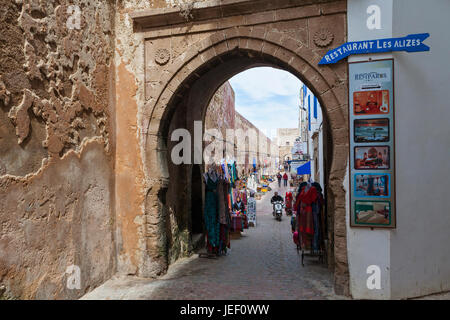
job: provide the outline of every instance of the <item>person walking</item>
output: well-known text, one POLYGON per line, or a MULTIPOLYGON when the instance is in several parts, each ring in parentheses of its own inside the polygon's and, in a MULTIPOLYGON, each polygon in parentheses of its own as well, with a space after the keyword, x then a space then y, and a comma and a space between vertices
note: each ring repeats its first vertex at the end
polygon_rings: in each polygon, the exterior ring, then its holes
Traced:
POLYGON ((282 176, 280 172, 277 173, 277 178, 279 187, 281 187, 281 182, 282 176))
POLYGON ((288 177, 287 173, 285 172, 283 176, 284 184, 285 187, 287 187, 288 177))

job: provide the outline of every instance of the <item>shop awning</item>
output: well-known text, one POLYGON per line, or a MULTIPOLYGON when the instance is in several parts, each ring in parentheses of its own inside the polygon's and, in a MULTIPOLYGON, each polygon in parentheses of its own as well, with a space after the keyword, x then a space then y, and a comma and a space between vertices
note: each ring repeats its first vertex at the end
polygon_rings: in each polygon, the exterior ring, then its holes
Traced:
POLYGON ((309 160, 308 162, 297 168, 297 174, 301 175, 306 174, 311 174, 311 164, 309 160))

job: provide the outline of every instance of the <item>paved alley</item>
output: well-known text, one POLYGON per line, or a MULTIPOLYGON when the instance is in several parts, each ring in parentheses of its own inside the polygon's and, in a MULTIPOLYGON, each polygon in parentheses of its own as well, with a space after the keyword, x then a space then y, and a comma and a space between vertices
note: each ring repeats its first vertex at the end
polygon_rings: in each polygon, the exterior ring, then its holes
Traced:
MULTIPOLYGON (((83 299, 282 299, 324 299, 335 298, 332 287, 332 273, 323 265, 319 264, 317 258, 305 258, 305 267, 301 267, 301 257, 297 254, 290 229, 290 218, 284 215, 281 222, 276 221, 272 215, 272 208, 270 201, 274 191, 278 189, 277 183, 272 183, 274 189, 257 202, 257 227, 251 227, 243 232, 243 236, 239 239, 231 241, 231 249, 226 256, 215 259, 199 258, 197 253, 189 258, 183 259, 171 266, 168 273, 164 276, 157 280, 141 279, 133 277, 117 278, 110 280, 100 287, 83 297, 83 299)), ((281 187, 279 193, 284 197, 287 188, 281 187)))

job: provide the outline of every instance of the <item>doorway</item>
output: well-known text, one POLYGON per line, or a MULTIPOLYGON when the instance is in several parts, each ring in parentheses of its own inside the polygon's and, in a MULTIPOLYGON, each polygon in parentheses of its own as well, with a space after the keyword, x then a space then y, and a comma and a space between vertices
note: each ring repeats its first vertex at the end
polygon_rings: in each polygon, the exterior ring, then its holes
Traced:
MULTIPOLYGON (((320 67, 317 65, 322 53, 333 41, 327 38, 332 33, 334 38, 345 39, 345 6, 318 5, 318 12, 305 17, 303 7, 299 10, 288 9, 292 14, 288 20, 286 16, 278 15, 279 21, 262 21, 258 24, 248 25, 238 22, 234 25, 220 30, 213 29, 199 37, 182 35, 176 36, 172 33, 165 38, 164 31, 157 33, 147 32, 146 56, 150 57, 157 49, 162 55, 165 51, 167 59, 159 60, 152 66, 147 66, 146 104, 148 124, 145 139, 146 163, 151 164, 147 170, 150 176, 155 177, 154 187, 171 194, 171 187, 175 182, 184 187, 178 190, 176 196, 168 196, 167 200, 176 197, 178 205, 176 211, 177 218, 188 217, 191 206, 182 205, 193 201, 183 189, 192 187, 184 184, 192 177, 192 164, 180 170, 167 162, 171 144, 168 140, 170 129, 175 118, 177 123, 194 134, 194 121, 202 121, 208 103, 218 88, 228 79, 234 75, 250 68, 261 66, 269 66, 285 70, 296 76, 312 90, 319 101, 329 125, 327 140, 332 142, 327 151, 328 156, 327 171, 328 178, 326 186, 328 214, 332 215, 333 225, 334 283, 336 292, 344 294, 348 293, 348 267, 347 262, 344 181, 348 151, 347 96, 347 78, 345 64, 340 64, 330 67, 320 67), (315 42, 314 35, 318 35, 327 26, 333 26, 333 33, 327 32, 315 42), (311 41, 307 41, 301 32, 288 32, 297 29, 301 25, 311 41), (173 49, 162 50, 166 45, 168 38, 173 49), (158 71, 161 76, 158 81, 152 80, 158 71), (185 50, 177 51, 174 46, 181 47, 185 46, 185 50)), ((166 210, 161 209, 158 214, 171 213, 171 204, 169 200, 165 205, 166 210)), ((161 225, 158 233, 167 233, 167 228, 161 225)), ((182 223, 182 232, 189 223, 182 223)), ((158 237, 150 233, 147 237, 158 237)), ((148 214, 153 215, 153 211, 148 210, 148 214)), ((219 21, 224 18, 216 17, 219 21)), ((273 17, 277 16, 274 10, 273 17)))

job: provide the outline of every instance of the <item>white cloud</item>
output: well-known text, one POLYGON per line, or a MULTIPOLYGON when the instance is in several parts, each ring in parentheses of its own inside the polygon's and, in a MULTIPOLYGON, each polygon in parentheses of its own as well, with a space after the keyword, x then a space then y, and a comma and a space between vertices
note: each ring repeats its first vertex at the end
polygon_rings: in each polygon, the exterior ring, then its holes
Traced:
POLYGON ((246 94, 249 97, 253 99, 262 99, 277 96, 288 96, 295 95, 298 97, 300 88, 302 84, 300 80, 290 73, 282 70, 269 67, 259 67, 250 69, 236 75, 229 80, 234 90, 239 91, 246 94))
POLYGON ((276 128, 294 128, 298 127, 298 118, 299 92, 302 85, 300 80, 288 72, 281 70, 268 67, 260 67, 247 70, 233 77, 229 81, 235 92, 236 111, 241 114, 271 138, 275 136, 276 128))

